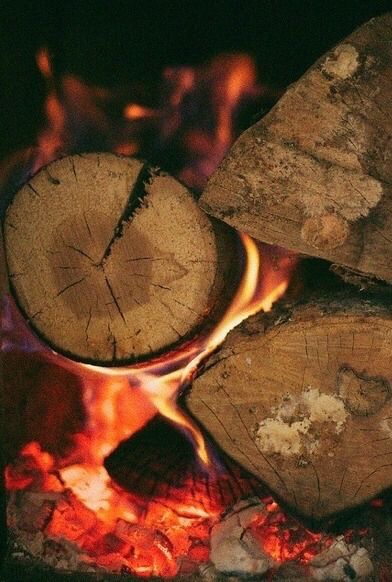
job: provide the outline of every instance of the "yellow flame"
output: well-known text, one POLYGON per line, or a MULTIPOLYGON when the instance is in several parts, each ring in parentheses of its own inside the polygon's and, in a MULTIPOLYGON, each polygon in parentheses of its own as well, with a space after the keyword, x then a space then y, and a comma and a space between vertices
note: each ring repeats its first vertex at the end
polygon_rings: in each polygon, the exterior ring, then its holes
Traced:
POLYGON ((183 428, 191 436, 198 456, 203 464, 209 465, 209 458, 206 443, 199 428, 181 409, 177 403, 177 398, 184 385, 190 381, 201 362, 223 342, 228 333, 245 319, 261 311, 269 311, 273 303, 283 295, 288 286, 290 269, 283 270, 278 276, 267 278, 274 270, 270 267, 271 273, 264 273, 263 285, 260 291, 262 259, 260 250, 254 240, 249 235, 241 233, 241 239, 245 253, 245 269, 240 285, 229 307, 221 320, 209 334, 198 338, 175 356, 168 354, 166 362, 171 368, 170 372, 162 372, 166 363, 159 360, 141 366, 108 368, 85 364, 82 365, 91 372, 113 377, 127 377, 130 386, 139 386, 139 390, 147 397, 150 403, 162 415, 183 428), (176 367, 176 356, 179 363, 176 367))
MULTIPOLYGON (((204 438, 199 428, 177 407, 175 397, 183 385, 190 379, 200 363, 222 343, 229 332, 245 319, 261 310, 268 311, 274 302, 282 296, 286 290, 289 282, 287 277, 266 295, 258 296, 257 292, 261 263, 261 255, 255 242, 249 235, 242 233, 241 238, 246 254, 245 272, 234 298, 222 319, 207 338, 203 340, 198 354, 191 359, 186 366, 156 380, 158 384, 154 386, 154 403, 161 414, 174 421, 190 431, 194 439, 196 450, 199 458, 205 465, 209 464, 208 454, 204 438), (168 382, 171 386, 172 392, 167 390, 168 382)), ((143 388, 149 390, 151 383, 143 383, 143 388)))

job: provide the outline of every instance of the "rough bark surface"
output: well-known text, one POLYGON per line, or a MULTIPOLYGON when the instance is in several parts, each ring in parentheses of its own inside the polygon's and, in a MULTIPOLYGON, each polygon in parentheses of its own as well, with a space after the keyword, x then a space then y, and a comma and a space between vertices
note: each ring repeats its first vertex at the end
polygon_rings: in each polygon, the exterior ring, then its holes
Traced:
POLYGON ((390 249, 392 238, 392 90, 392 12, 368 22, 322 58, 295 84, 289 89, 269 114, 240 137, 211 179, 201 199, 201 207, 213 215, 265 242, 276 244, 313 256, 318 256, 380 278, 392 283, 392 256, 390 249))
POLYGON ((231 332, 222 348, 207 364, 207 368, 194 383, 187 400, 188 407, 226 452, 263 481, 286 502, 304 515, 321 518, 365 501, 392 485, 392 368, 392 320, 390 306, 348 296, 307 302, 290 309, 277 311, 274 316, 254 316, 231 332))
POLYGON ((107 154, 85 154, 63 158, 45 167, 17 193, 7 212, 4 227, 9 276, 14 293, 22 310, 34 329, 54 348, 77 359, 110 365, 146 358, 163 351, 196 331, 199 326, 210 324, 225 306, 224 286, 231 260, 230 253, 231 238, 226 227, 212 222, 198 207, 191 193, 173 178, 150 168, 138 160, 107 154))

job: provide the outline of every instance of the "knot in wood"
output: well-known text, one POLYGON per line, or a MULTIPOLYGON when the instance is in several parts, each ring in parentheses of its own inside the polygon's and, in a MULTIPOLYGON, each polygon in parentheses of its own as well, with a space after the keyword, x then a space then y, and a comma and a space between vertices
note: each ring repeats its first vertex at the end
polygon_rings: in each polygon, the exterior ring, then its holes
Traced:
POLYGON ((384 406, 391 396, 391 387, 388 381, 382 377, 369 376, 363 373, 360 373, 348 366, 344 366, 339 371, 337 377, 337 385, 339 394, 344 401, 346 407, 354 414, 360 416, 369 416, 377 413, 384 406))
POLYGON ((349 225, 347 221, 333 213, 320 216, 309 217, 304 223, 301 232, 302 239, 308 244, 317 249, 321 249, 330 250, 342 246, 346 240, 349 233, 349 225))

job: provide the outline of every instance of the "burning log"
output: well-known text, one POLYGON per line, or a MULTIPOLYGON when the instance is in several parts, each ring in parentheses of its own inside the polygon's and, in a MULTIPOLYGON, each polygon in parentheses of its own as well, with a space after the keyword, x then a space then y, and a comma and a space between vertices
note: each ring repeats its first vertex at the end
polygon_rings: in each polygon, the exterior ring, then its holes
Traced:
POLYGON ((264 481, 283 500, 303 515, 322 518, 365 501, 392 484, 391 448, 392 388, 391 354, 392 322, 390 307, 386 302, 365 299, 360 295, 342 293, 333 297, 309 300, 293 307, 281 307, 269 315, 256 315, 243 323, 229 334, 221 350, 208 361, 205 371, 195 381, 187 401, 188 407, 225 451, 243 466, 264 481))
POLYGON ((391 194, 392 172, 390 138, 392 131, 392 12, 369 21, 322 58, 294 85, 289 89, 269 114, 240 137, 211 179, 201 199, 201 207, 211 214, 263 241, 313 256, 318 256, 392 283, 392 257, 390 250, 392 227, 392 198, 391 194))
POLYGON ((14 295, 34 330, 57 350, 81 360, 110 365, 148 358, 165 350, 195 333, 198 327, 211 325, 226 307, 224 283, 228 274, 234 242, 227 228, 212 221, 199 209, 193 196, 185 187, 171 177, 137 160, 108 154, 84 154, 64 158, 54 162, 40 171, 18 192, 7 212, 4 229, 9 276, 14 295))

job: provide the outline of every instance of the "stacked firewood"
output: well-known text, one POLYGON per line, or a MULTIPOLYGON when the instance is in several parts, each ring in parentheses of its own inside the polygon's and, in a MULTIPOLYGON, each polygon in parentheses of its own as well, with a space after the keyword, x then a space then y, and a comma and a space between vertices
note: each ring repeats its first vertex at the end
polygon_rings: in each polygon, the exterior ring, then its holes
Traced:
POLYGON ((53 348, 78 360, 103 365, 121 365, 155 357, 217 322, 229 303, 233 283, 232 266, 238 260, 235 236, 230 227, 246 232, 258 240, 330 262, 343 279, 335 288, 314 280, 312 293, 304 286, 301 298, 278 305, 269 315, 256 315, 233 330, 196 380, 187 400, 190 410, 229 455, 269 485, 279 498, 304 515, 321 518, 365 501, 392 484, 392 326, 391 303, 392 264, 392 153, 390 143, 392 132, 392 14, 370 21, 321 58, 295 85, 291 86, 270 113, 241 136, 211 179, 198 204, 191 192, 172 178, 136 160, 107 154, 86 154, 63 158, 45 167, 18 192, 8 210, 4 227, 9 281, 20 308, 32 326, 53 348))

